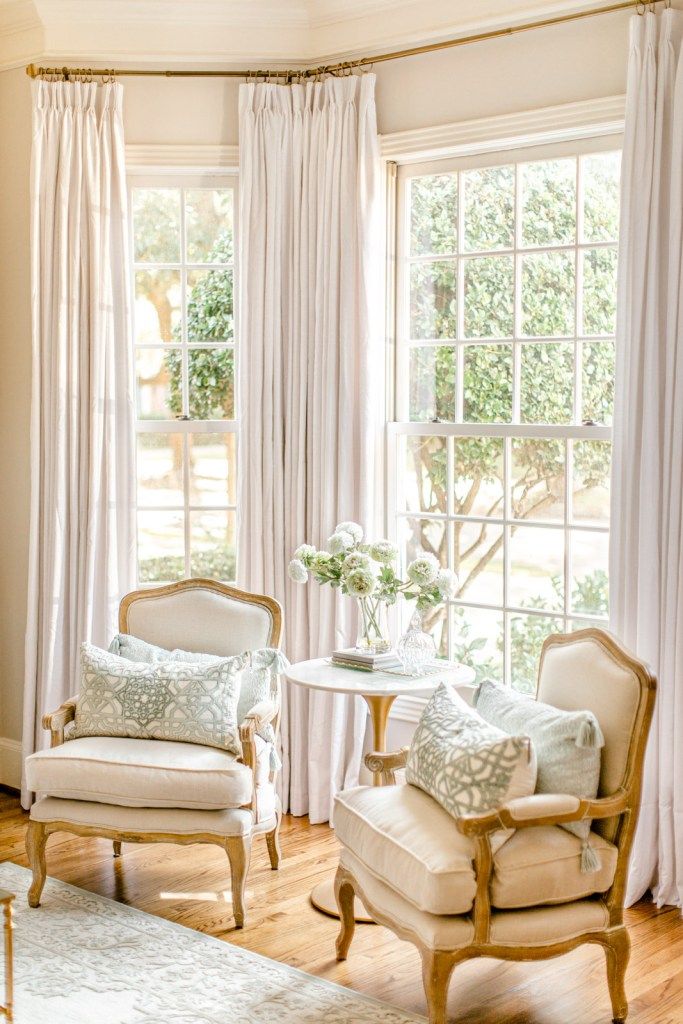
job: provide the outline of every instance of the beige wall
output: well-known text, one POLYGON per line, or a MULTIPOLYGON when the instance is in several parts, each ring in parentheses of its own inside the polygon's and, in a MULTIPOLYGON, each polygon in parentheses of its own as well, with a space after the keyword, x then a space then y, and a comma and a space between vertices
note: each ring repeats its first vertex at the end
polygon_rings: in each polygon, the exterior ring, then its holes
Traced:
MULTIPOLYGON (((21 734, 21 708, 23 677, 23 646, 25 619, 29 497, 29 439, 31 346, 30 323, 29 242, 29 161, 31 138, 30 92, 25 74, 18 72, 0 74, 0 460, 0 737, 19 739, 21 734)), ((0 768, 7 755, 0 749, 0 768)))
MULTIPOLYGON (((624 92, 628 16, 614 15, 377 66, 379 129, 384 133, 613 95, 624 92)), ((0 737, 20 738, 26 584, 28 503, 28 443, 30 380, 29 251, 28 189, 30 149, 30 84, 22 70, 0 73, 0 244, 3 258, 0 279, 0 433, 0 484, 2 488, 0 546, 0 737)), ((126 80, 125 123, 127 143, 229 144, 237 141, 237 83, 229 80, 176 80, 154 78, 126 80)))

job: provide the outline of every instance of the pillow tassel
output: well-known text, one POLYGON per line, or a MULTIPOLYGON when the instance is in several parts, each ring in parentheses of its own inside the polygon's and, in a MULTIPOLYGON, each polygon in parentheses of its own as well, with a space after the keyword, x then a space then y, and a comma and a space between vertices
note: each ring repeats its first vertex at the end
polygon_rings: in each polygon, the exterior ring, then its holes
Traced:
POLYGON ((602 748, 604 745, 604 738, 597 721, 593 718, 587 716, 580 726, 576 738, 576 746, 580 748, 602 748))
POLYGON ((593 873, 601 869, 601 862, 595 850, 587 839, 583 841, 581 853, 581 865, 580 867, 581 873, 593 873))

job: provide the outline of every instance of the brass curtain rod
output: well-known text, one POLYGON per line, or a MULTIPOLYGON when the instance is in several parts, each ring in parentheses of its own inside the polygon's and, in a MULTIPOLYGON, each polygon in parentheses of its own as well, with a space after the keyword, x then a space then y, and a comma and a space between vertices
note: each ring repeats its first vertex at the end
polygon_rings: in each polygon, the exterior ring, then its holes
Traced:
MULTIPOLYGON (((202 69, 186 70, 132 69, 128 68, 103 69, 60 67, 45 67, 28 64, 25 72, 32 78, 47 76, 76 77, 105 77, 130 76, 179 78, 188 77, 207 77, 283 79, 289 81, 314 78, 327 74, 342 74, 369 67, 375 64, 514 35, 519 33, 576 21, 599 15, 615 13, 636 7, 642 15, 648 8, 654 10, 655 4, 662 0, 647 3, 642 0, 624 0, 590 9, 455 38, 328 65, 302 69, 246 70, 212 70, 202 69)), ((668 8, 672 0, 665 0, 668 8)))

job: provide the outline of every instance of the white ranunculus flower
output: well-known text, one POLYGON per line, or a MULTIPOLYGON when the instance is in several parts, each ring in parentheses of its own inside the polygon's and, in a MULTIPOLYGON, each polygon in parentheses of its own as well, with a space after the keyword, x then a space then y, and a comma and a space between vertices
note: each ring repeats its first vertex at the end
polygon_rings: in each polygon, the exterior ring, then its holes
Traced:
POLYGON ((328 546, 330 553, 334 555, 339 554, 353 547, 354 543, 353 537, 349 532, 337 530, 328 540, 328 546))
POLYGON ((370 557, 363 552, 355 551, 351 551, 344 559, 342 566, 342 572, 346 575, 358 569, 366 569, 370 567, 370 557))
POLYGON ((303 543, 294 552, 294 559, 304 561, 316 554, 316 548, 309 544, 303 543))
POLYGON ((314 572, 326 569, 329 563, 331 556, 329 552, 322 550, 315 552, 310 559, 310 569, 314 572))
POLYGON ((398 548, 388 540, 380 540, 371 545, 369 551, 371 558, 380 563, 387 565, 395 561, 398 555, 398 548))
POLYGON ((436 558, 430 554, 424 554, 411 562, 407 568, 407 576, 411 582, 421 587, 428 586, 434 583, 440 570, 439 564, 436 558))
POLYGON ((376 578, 370 569, 357 569, 350 573, 346 580, 346 584, 349 595, 360 598, 368 597, 374 592, 376 585, 376 578))
POLYGON ((290 579, 297 583, 306 583, 308 580, 308 572, 303 562, 300 559, 296 558, 291 560, 288 566, 288 572, 290 579))
POLYGON ((446 600, 453 596, 458 582, 458 577, 451 569, 441 569, 436 578, 435 583, 441 597, 446 600))
POLYGON ((337 525, 335 529, 335 533, 347 533, 351 535, 355 544, 358 544, 362 541, 364 533, 363 528, 358 524, 351 521, 346 521, 337 525))

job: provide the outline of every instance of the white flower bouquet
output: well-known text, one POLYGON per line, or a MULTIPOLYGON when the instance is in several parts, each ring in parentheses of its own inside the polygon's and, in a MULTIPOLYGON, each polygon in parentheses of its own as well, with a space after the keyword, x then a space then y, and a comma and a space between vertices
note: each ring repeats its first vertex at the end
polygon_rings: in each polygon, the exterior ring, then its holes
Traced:
POLYGON ((452 597, 458 579, 452 571, 441 567, 433 554, 423 554, 409 563, 406 570, 407 579, 402 581, 396 573, 397 549, 388 539, 365 543, 362 526, 352 522, 342 522, 328 540, 326 550, 318 550, 312 545, 302 544, 296 550, 288 568, 290 578, 296 583, 307 583, 310 576, 321 585, 329 585, 358 600, 360 616, 357 648, 376 653, 388 650, 391 646, 387 634, 386 607, 395 603, 399 594, 408 600, 415 599, 418 610, 423 611, 452 597))

